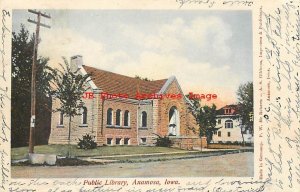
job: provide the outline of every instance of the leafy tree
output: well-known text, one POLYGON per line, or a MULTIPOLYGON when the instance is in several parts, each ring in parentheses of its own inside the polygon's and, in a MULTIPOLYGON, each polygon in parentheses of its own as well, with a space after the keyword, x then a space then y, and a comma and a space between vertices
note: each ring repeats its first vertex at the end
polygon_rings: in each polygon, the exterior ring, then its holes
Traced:
POLYGON ((217 113, 216 109, 216 105, 214 103, 211 107, 206 105, 202 107, 201 106, 199 100, 195 99, 193 100, 191 100, 193 104, 193 114, 196 119, 196 121, 199 126, 200 131, 199 134, 200 137, 205 136, 207 137, 207 141, 210 142, 212 138, 213 130, 215 128, 216 124, 216 117, 217 113))
POLYGON ((240 85, 237 91, 237 95, 239 104, 239 112, 241 116, 242 120, 242 124, 244 127, 244 131, 249 130, 253 135, 253 82, 248 82, 244 84, 242 84, 240 85))
POLYGON ((138 75, 135 75, 135 78, 138 79, 146 81, 153 81, 153 78, 152 80, 146 77, 144 78, 138 75))
POLYGON ((63 58, 64 62, 64 65, 60 64, 62 71, 58 70, 53 73, 55 79, 54 82, 54 89, 51 94, 60 101, 61 105, 55 110, 63 113, 67 117, 69 117, 68 134, 68 141, 70 145, 71 126, 72 118, 77 115, 81 115, 80 110, 82 107, 82 96, 87 89, 85 86, 85 84, 90 76, 89 74, 83 75, 79 73, 79 70, 73 71, 65 58, 63 58))
MULTIPOLYGON (((31 83, 32 63, 34 40, 34 36, 29 34, 29 31, 22 24, 19 33, 13 32, 12 35, 12 91, 11 96, 12 108, 11 112, 12 122, 12 132, 11 136, 12 142, 12 147, 28 146, 29 135, 31 102, 31 83)), ((47 144, 51 125, 51 99, 48 93, 50 89, 50 82, 52 78, 51 73, 51 69, 48 65, 49 58, 39 57, 37 61, 36 86, 36 118, 35 141, 36 144, 47 144)))

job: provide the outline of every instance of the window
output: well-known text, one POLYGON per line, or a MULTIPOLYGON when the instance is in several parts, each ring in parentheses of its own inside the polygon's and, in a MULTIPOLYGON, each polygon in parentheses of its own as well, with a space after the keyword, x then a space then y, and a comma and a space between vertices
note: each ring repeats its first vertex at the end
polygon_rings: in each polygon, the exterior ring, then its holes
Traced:
POLYGON ((121 143, 121 138, 116 138, 116 145, 120 145, 121 143))
POLYGON ((231 133, 229 132, 227 134, 229 138, 231 135, 231 133))
POLYGON ((144 144, 146 143, 146 138, 141 138, 141 143, 144 144))
POLYGON ((116 112, 116 125, 119 126, 121 125, 121 111, 119 108, 116 112))
POLYGON ((147 113, 144 111, 143 110, 141 117, 142 121, 141 126, 143 127, 147 127, 147 113))
POLYGON ((253 134, 253 129, 250 129, 249 132, 249 134, 253 134))
POLYGON ((221 124, 221 119, 218 119, 218 124, 221 124))
POLYGON ((82 113, 82 124, 87 124, 87 109, 88 108, 84 107, 81 109, 83 110, 82 113))
POLYGON ((113 143, 112 142, 112 138, 107 138, 107 145, 112 145, 113 143))
POLYGON ((63 112, 60 112, 59 117, 59 125, 63 125, 63 120, 64 116, 63 112))
POLYGON ((110 107, 107 111, 107 125, 113 125, 113 111, 110 107))
POLYGON ((225 114, 231 114, 231 109, 225 109, 225 114))
POLYGON ((225 128, 233 128, 233 121, 231 120, 226 120, 225 123, 225 128))
POLYGON ((221 131, 218 131, 218 137, 221 137, 221 131))
POLYGON ((124 114, 124 126, 129 126, 130 118, 130 114, 128 110, 126 110, 124 114))
POLYGON ((125 138, 124 141, 124 145, 129 145, 130 141, 130 139, 129 138, 125 138))

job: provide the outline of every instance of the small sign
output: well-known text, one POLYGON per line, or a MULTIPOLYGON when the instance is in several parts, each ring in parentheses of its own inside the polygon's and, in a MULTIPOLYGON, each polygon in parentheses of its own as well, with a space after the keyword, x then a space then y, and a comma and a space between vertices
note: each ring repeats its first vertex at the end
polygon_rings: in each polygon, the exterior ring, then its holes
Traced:
POLYGON ((34 114, 31 118, 30 124, 33 129, 35 126, 35 116, 34 114))

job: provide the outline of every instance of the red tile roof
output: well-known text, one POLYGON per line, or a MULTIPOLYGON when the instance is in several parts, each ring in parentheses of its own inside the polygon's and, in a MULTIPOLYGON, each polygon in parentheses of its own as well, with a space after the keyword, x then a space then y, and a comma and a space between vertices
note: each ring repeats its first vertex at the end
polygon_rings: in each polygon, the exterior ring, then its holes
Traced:
POLYGON ((227 105, 218 110, 217 111, 217 115, 237 115, 239 113, 238 108, 239 110, 239 106, 235 104, 230 104, 232 105, 227 105), (231 109, 230 112, 231 113, 225 113, 225 109, 231 109))
POLYGON ((92 67, 82 65, 88 74, 91 74, 91 77, 96 86, 105 92, 106 92, 110 94, 128 94, 129 98, 135 98, 136 94, 139 88, 139 93, 145 93, 147 94, 158 93, 163 86, 167 80, 167 79, 158 80, 152 81, 148 81, 142 80, 135 78, 122 75, 107 71, 98 69, 92 67))

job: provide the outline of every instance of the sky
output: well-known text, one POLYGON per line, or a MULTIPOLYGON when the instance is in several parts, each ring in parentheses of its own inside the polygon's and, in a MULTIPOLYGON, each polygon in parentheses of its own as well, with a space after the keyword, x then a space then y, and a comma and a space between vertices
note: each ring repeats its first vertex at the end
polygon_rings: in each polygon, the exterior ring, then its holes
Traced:
MULTIPOLYGON (((215 103, 219 108, 227 104, 237 103, 236 91, 239 85, 253 80, 252 41, 252 16, 250 11, 235 11, 163 10, 41 10, 51 15, 51 20, 42 18, 42 23, 51 25, 51 29, 41 28, 40 33, 39 56, 50 57, 50 65, 55 66, 59 63, 63 63, 62 57, 70 58, 75 55, 81 55, 85 65, 133 77, 137 75, 155 80, 168 78, 175 75, 185 95, 190 92, 201 94, 217 94, 218 99, 202 103, 210 104, 215 103)), ((26 10, 13 10, 13 31, 18 32, 22 23, 31 32, 35 32, 35 25, 26 21, 29 17, 33 20, 36 16, 26 10)))

